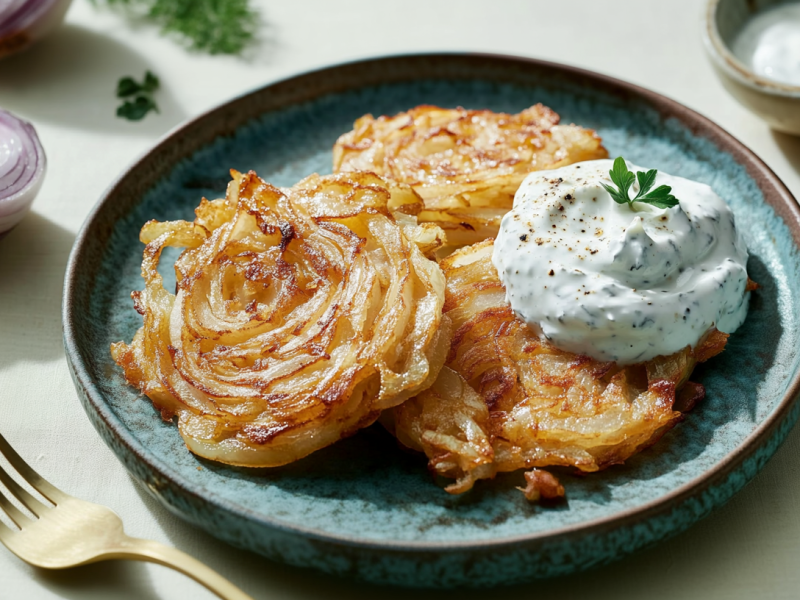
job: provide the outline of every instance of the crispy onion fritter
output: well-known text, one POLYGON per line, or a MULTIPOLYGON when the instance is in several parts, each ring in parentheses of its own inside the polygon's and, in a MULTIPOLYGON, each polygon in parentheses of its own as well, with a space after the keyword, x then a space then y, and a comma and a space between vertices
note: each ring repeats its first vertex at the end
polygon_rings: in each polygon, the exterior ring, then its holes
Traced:
POLYGON ((575 125, 559 125, 560 116, 540 103, 513 115, 482 110, 447 109, 423 105, 392 117, 382 116, 376 119, 369 114, 357 120, 352 131, 341 136, 334 147, 334 171, 368 171, 412 186, 424 200, 426 209, 419 215, 420 221, 436 223, 446 231, 448 245, 456 247, 474 243, 496 235, 503 215, 512 208, 515 193, 526 175, 532 171, 556 168, 581 161, 605 158, 609 155, 595 132, 575 125))
POLYGON ((534 469, 525 475, 528 485, 523 491, 530 500, 563 496, 563 489, 554 476, 537 468, 560 466, 591 472, 622 462, 652 443, 683 418, 681 414, 705 396, 703 386, 687 381, 695 365, 723 351, 728 335, 713 329, 694 351, 689 347, 673 355, 625 367, 558 350, 543 341, 512 312, 492 261, 493 240, 462 249, 440 262, 447 280, 444 312, 456 328, 446 365, 432 387, 386 414, 383 420, 404 446, 426 453, 432 472, 457 481, 445 489, 452 494, 468 491, 476 480, 519 469, 534 469))
POLYGON ((144 291, 132 293, 136 309, 145 319, 131 343, 113 343, 111 356, 124 369, 126 380, 147 395, 166 420, 178 416, 179 431, 191 451, 208 459, 242 466, 276 466, 292 462, 374 422, 382 410, 399 404, 433 383, 446 357, 451 335, 450 319, 442 314, 445 278, 437 264, 424 256, 442 244, 443 232, 433 225, 417 226, 413 214, 421 210, 421 200, 409 187, 387 182, 370 173, 349 173, 323 177, 312 175, 290 189, 277 189, 252 174, 234 173, 225 199, 205 201, 196 210, 196 221, 150 222, 142 228, 144 291), (157 268, 164 247, 186 247, 176 262, 176 296, 165 289, 157 268))

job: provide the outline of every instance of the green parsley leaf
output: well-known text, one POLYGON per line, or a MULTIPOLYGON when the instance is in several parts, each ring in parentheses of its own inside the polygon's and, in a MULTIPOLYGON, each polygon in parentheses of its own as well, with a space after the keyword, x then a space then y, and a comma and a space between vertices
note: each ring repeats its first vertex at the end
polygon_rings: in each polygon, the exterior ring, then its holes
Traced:
POLYGON ((606 184, 602 183, 602 185, 611 196, 613 200, 620 204, 625 204, 630 201, 624 197, 618 190, 606 184))
POLYGON ((160 84, 158 77, 148 70, 145 74, 142 84, 130 77, 122 77, 117 84, 117 96, 121 98, 129 98, 118 108, 116 113, 118 117, 134 121, 142 120, 151 110, 159 112, 158 108, 152 97, 152 93, 159 88, 160 84), (132 101, 130 96, 136 96, 132 101))
POLYGON ((160 87, 160 82, 157 76, 154 75, 151 71, 147 70, 145 74, 144 81, 142 85, 142 90, 147 93, 151 93, 156 90, 160 87))
POLYGON ((662 209, 675 207, 679 202, 671 193, 671 186, 662 185, 651 191, 656 179, 657 170, 653 169, 647 171, 634 173, 628 170, 625 161, 622 157, 617 157, 609 173, 612 182, 616 185, 616 189, 606 184, 601 184, 616 202, 620 204, 631 204, 635 202, 647 203, 662 209), (638 180, 639 186, 639 191, 633 199, 630 198, 629 191, 633 183, 638 180))
POLYGON ((618 157, 615 161, 612 169, 610 173, 612 180, 618 187, 627 200, 629 190, 636 178, 632 172, 628 171, 625 161, 622 157, 618 157))
POLYGON ((670 208, 679 204, 679 202, 675 197, 671 195, 671 186, 663 185, 657 188, 643 197, 634 199, 634 201, 645 202, 650 204, 659 208, 670 208))
POLYGON ((640 189, 634 201, 640 197, 644 196, 653 186, 657 174, 657 170, 653 169, 646 172, 637 172, 636 175, 640 189))
POLYGON ((142 86, 136 82, 132 77, 123 77, 118 81, 116 96, 122 98, 134 95, 138 93, 142 90, 142 86))
POLYGON ((146 96, 137 96, 133 101, 129 100, 125 101, 123 105, 118 108, 116 113, 118 117, 125 118, 132 121, 137 121, 142 119, 152 110, 158 112, 158 107, 152 99, 146 96))
POLYGON ((627 167, 623 158, 619 157, 614 161, 613 168, 609 172, 612 182, 616 185, 618 189, 614 189, 606 184, 602 184, 606 190, 617 203, 624 204, 630 202, 628 192, 635 178, 634 174, 628 171, 627 167))

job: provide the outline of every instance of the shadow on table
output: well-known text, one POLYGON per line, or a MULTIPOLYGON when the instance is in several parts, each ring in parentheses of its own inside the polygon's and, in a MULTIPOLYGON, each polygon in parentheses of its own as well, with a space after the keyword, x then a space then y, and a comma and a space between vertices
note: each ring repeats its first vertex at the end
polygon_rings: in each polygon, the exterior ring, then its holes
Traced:
POLYGON ((794 169, 800 174, 800 136, 796 136, 771 130, 772 136, 778 146, 794 169))
POLYGON ((162 596, 157 593, 146 569, 142 564, 113 561, 100 563, 63 571, 51 571, 30 567, 30 577, 57 597, 72 600, 162 600, 162 596))
POLYGON ((140 80, 148 68, 159 75, 158 67, 150 64, 132 49, 108 37, 74 25, 66 25, 28 51, 7 58, 0 62, 0 106, 34 122, 43 121, 77 129, 95 130, 120 134, 147 135, 161 135, 184 119, 185 115, 164 81, 154 96, 161 113, 149 113, 142 121, 132 122, 116 117, 116 110, 120 102, 115 93, 118 80, 125 75, 140 80))
POLYGON ((0 243, 0 339, 4 340, 0 348, 0 369, 19 360, 47 361, 59 359, 63 355, 61 328, 61 298, 65 268, 75 235, 39 214, 31 212, 0 243))

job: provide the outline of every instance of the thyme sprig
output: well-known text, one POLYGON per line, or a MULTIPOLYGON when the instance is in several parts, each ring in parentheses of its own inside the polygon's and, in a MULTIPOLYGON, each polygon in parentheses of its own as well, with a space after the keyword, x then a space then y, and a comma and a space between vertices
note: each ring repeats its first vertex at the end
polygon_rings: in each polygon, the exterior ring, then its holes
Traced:
POLYGON ((250 5, 249 0, 91 0, 96 4, 105 3, 114 8, 159 26, 164 34, 179 36, 192 50, 214 54, 240 54, 254 38, 259 22, 257 13, 250 5))

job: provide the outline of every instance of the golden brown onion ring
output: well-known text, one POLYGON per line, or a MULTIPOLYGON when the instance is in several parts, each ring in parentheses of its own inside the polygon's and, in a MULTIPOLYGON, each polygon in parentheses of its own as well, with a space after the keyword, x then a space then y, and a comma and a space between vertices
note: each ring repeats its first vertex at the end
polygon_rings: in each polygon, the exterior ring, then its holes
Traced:
POLYGON ((140 238, 146 245, 142 266, 146 289, 131 295, 145 322, 130 344, 112 344, 113 359, 124 368, 127 381, 145 393, 168 420, 177 414, 179 429, 190 451, 209 459, 243 466, 276 466, 292 462, 374 422, 382 410, 399 404, 433 383, 445 359, 451 332, 448 318, 442 316, 445 280, 437 264, 422 254, 434 251, 443 240, 442 231, 430 225, 419 227, 410 215, 420 211, 421 201, 412 190, 364 172, 309 177, 290 189, 280 190, 251 174, 234 173, 226 199, 201 202, 194 222, 146 223, 140 238), (177 295, 166 291, 157 269, 162 250, 169 245, 187 248, 176 262, 177 295))
MULTIPOLYGON (((432 387, 384 415, 382 419, 403 445, 426 453, 431 471, 457 481, 445 489, 453 494, 469 490, 477 479, 492 478, 498 472, 556 466, 573 467, 588 473, 622 462, 659 439, 705 394, 701 385, 687 381, 695 365, 723 351, 728 336, 713 329, 695 350, 688 347, 674 355, 624 367, 565 352, 543 342, 512 312, 492 261, 493 240, 461 249, 440 263, 447 279, 445 310, 456 331, 445 367, 432 387)), ((552 475, 535 470, 526 475, 528 486, 524 491, 530 499, 563 495, 563 489, 552 475)))
POLYGON ((580 161, 605 158, 609 155, 594 131, 573 125, 559 125, 560 116, 540 103, 513 115, 482 110, 446 109, 430 106, 420 106, 392 117, 367 115, 357 120, 352 131, 341 136, 334 147, 334 171, 368 171, 412 186, 424 200, 425 206, 419 221, 436 223, 446 231, 448 244, 455 247, 477 242, 496 235, 502 216, 512 208, 514 196, 523 179, 532 171, 556 168, 580 161))

